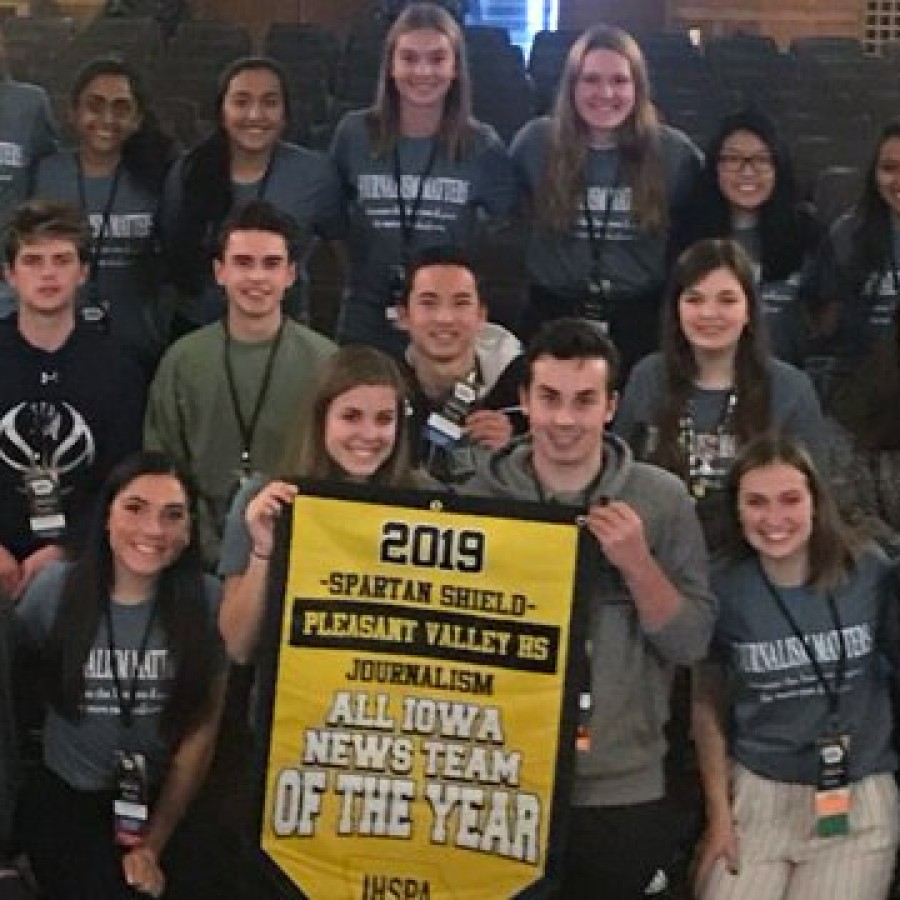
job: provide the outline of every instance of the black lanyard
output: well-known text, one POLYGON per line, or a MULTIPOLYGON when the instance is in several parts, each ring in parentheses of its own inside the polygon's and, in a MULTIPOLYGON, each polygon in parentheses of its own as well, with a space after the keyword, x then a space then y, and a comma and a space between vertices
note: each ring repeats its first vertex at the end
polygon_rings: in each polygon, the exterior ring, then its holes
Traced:
POLYGON ((833 594, 828 594, 827 600, 834 628, 839 644, 839 656, 833 684, 826 678, 823 670, 816 656, 815 649, 807 640, 780 594, 769 580, 757 556, 756 561, 762 580, 775 604, 787 622, 797 640, 806 648, 807 656, 815 674, 816 678, 827 698, 829 710, 829 726, 834 733, 838 728, 837 718, 840 693, 844 683, 846 671, 847 649, 835 600, 833 594))
MULTIPOLYGON (((119 187, 122 165, 120 161, 115 168, 106 204, 102 214, 99 232, 92 240, 89 264, 89 278, 90 282, 96 282, 103 245, 109 236, 111 216, 119 187)), ((85 216, 89 214, 86 196, 85 179, 79 155, 76 153, 79 199, 81 209, 85 216)))
MULTIPOLYGON (((589 637, 584 643, 580 660, 576 660, 578 685, 578 716, 576 726, 576 746, 582 750, 589 750, 591 742, 589 730, 589 725, 593 709, 592 683, 593 661, 593 642, 589 637)), ((602 480, 604 473, 603 466, 580 493, 579 506, 588 507, 592 495, 602 480)), ((544 504, 558 504, 557 500, 546 495, 542 484, 535 474, 535 481, 540 502, 544 504)), ((595 540, 590 546, 594 547, 593 553, 599 558, 603 558, 598 544, 595 540)), ((602 498, 601 503, 608 502, 607 498, 602 498)), ((579 517, 579 523, 583 520, 579 517)))
POLYGON ((140 671, 146 661, 147 647, 157 611, 157 604, 154 598, 138 650, 133 672, 130 681, 127 699, 123 691, 119 674, 112 620, 112 601, 108 599, 106 607, 106 627, 112 677, 119 705, 120 718, 124 726, 128 728, 132 725, 138 680, 140 671))
POLYGON ((269 389, 274 368, 274 363, 281 343, 284 330, 284 318, 282 320, 277 333, 272 343, 249 423, 245 420, 240 404, 231 357, 231 349, 232 339, 226 323, 223 322, 225 337, 223 356, 227 383, 232 406, 242 441, 241 462, 242 472, 246 475, 251 474, 251 452, 253 440, 259 417, 269 389))
MULTIPOLYGON (((695 480, 702 470, 704 463, 711 464, 711 460, 706 459, 698 452, 697 441, 697 435, 691 401, 679 421, 679 440, 683 450, 687 457, 689 486, 691 493, 695 495, 695 480)), ((730 390, 725 407, 715 428, 717 450, 721 450, 722 438, 727 433, 737 405, 738 398, 735 390, 730 390)))
POLYGON ((592 662, 593 642, 589 637, 584 643, 583 653, 580 660, 576 660, 577 670, 578 710, 576 726, 576 748, 587 753, 591 748, 590 724, 593 710, 592 681, 592 662))
POLYGON ((609 226, 614 198, 619 186, 619 171, 617 167, 613 183, 607 190, 605 206, 599 232, 595 229, 594 218, 589 201, 589 188, 585 187, 583 202, 583 210, 587 226, 592 262, 592 277, 599 279, 601 272, 602 253, 608 237, 609 226))
POLYGON ((426 165, 420 174, 415 198, 408 213, 403 195, 402 184, 402 173, 399 155, 399 148, 395 145, 393 153, 393 163, 404 255, 408 255, 411 246, 426 181, 430 175, 436 159, 438 147, 438 140, 435 136, 432 140, 432 145, 426 165))

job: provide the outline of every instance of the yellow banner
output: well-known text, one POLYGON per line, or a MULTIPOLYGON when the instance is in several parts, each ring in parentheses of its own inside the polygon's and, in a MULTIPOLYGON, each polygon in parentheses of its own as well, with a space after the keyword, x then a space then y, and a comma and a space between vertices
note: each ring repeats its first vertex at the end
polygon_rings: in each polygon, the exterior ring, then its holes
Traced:
POLYGON ((578 541, 576 525, 301 495, 295 503, 272 704, 261 833, 261 849, 299 891, 312 900, 451 900, 495 900, 514 897, 541 880, 545 870, 553 804, 560 774, 560 734, 578 541))

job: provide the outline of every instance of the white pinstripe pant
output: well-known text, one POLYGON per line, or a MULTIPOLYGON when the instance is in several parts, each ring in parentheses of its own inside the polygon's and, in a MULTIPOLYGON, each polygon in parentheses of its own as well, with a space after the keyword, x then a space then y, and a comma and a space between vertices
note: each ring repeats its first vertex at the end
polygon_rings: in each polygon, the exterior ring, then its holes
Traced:
POLYGON ((816 835, 813 786, 765 780, 737 764, 733 768, 733 804, 739 844, 739 873, 733 876, 720 858, 699 896, 702 900, 884 900, 889 893, 900 831, 900 811, 896 784, 892 773, 878 773, 852 785, 849 833, 845 836, 821 838, 816 835))

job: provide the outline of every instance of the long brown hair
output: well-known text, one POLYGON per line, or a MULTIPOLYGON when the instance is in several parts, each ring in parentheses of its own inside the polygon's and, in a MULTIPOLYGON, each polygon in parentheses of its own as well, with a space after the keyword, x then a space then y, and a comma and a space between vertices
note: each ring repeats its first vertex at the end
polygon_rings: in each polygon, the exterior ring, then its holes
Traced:
POLYGON ((456 76, 444 100, 444 108, 437 137, 448 158, 459 160, 472 130, 471 99, 471 85, 462 32, 458 23, 446 10, 433 3, 413 3, 406 8, 395 21, 386 36, 374 103, 368 110, 368 121, 378 155, 383 156, 391 151, 399 138, 400 102, 391 72, 398 39, 403 35, 412 31, 429 30, 436 31, 448 38, 453 50, 456 76))
POLYGON ((587 55, 600 48, 611 51, 627 59, 634 85, 634 109, 619 129, 615 139, 621 159, 623 183, 631 188, 633 213, 637 225, 648 231, 664 231, 668 224, 667 198, 660 144, 660 128, 656 112, 649 98, 649 83, 645 61, 637 43, 627 32, 609 26, 598 26, 582 34, 570 49, 558 88, 542 182, 542 200, 537 209, 537 215, 554 229, 569 228, 579 207, 585 188, 585 167, 589 151, 587 127, 575 108, 574 93, 587 55))
POLYGON ((281 468, 283 477, 292 480, 303 478, 327 479, 340 477, 341 473, 327 451, 325 441, 326 421, 332 402, 346 392, 360 386, 385 386, 395 391, 397 424, 394 446, 389 457, 382 466, 369 480, 374 483, 396 486, 412 486, 413 479, 409 459, 409 441, 407 407, 408 388, 402 374, 392 359, 372 347, 351 345, 342 348, 327 360, 320 370, 316 389, 299 422, 299 426, 287 449, 281 468))
POLYGON ((729 472, 726 489, 729 500, 728 532, 725 555, 734 560, 745 558, 755 552, 746 541, 738 513, 738 504, 741 481, 748 472, 776 464, 784 464, 803 474, 812 499, 812 527, 808 545, 809 585, 821 590, 832 590, 842 582, 854 565, 862 548, 862 541, 844 523, 823 479, 819 474, 805 448, 796 440, 778 431, 770 431, 752 440, 739 453, 729 472))
MULTIPOLYGON (((146 450, 125 458, 110 472, 99 493, 77 560, 69 567, 62 586, 60 601, 49 636, 45 654, 50 702, 62 716, 76 722, 82 717, 85 692, 84 667, 115 586, 115 554, 110 542, 108 519, 113 502, 137 479, 146 475, 167 475, 177 480, 192 508, 195 495, 185 474, 164 454, 146 450)), ((164 633, 173 665, 173 684, 161 718, 161 731, 173 747, 209 712, 215 677, 214 624, 210 622, 196 532, 196 515, 190 515, 191 539, 178 556, 157 575, 154 587, 158 619, 164 633)))
POLYGON ((735 276, 747 301, 747 322, 738 340, 734 365, 734 389, 738 398, 734 414, 734 431, 739 445, 745 444, 755 435, 769 427, 771 418, 771 396, 768 369, 768 353, 762 309, 755 285, 752 263, 740 246, 732 240, 708 239, 694 244, 682 253, 673 270, 662 311, 661 344, 665 373, 663 401, 658 420, 658 444, 651 460, 683 477, 687 477, 687 457, 679 441, 680 422, 694 388, 698 370, 694 352, 682 329, 679 312, 680 299, 685 292, 717 269, 725 268, 735 276))

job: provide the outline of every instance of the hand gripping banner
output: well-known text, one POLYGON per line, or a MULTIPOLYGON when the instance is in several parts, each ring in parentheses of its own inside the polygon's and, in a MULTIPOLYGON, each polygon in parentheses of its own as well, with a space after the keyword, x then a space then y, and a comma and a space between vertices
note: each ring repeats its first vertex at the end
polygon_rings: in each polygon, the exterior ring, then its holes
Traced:
POLYGON ((575 748, 574 674, 584 642, 580 617, 574 617, 579 535, 574 511, 431 494, 381 492, 370 488, 303 485, 292 510, 270 592, 261 677, 259 842, 265 863, 288 896, 318 900, 484 900, 551 896, 561 857, 575 748))

